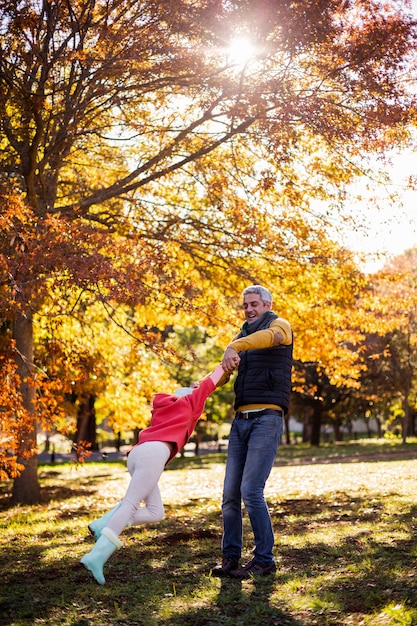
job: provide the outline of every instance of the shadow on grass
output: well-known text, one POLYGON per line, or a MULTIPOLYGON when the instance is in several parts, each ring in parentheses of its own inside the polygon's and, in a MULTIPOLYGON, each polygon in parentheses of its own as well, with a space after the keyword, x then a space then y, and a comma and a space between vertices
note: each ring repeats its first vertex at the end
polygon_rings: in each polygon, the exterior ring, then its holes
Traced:
MULTIPOLYGON (((133 529, 126 533, 124 549, 114 554, 105 569, 107 584, 103 587, 96 584, 73 556, 71 544, 67 544, 67 556, 49 564, 44 560, 47 552, 65 542, 65 538, 39 537, 22 553, 18 546, 9 548, 8 558, 16 567, 3 573, 4 586, 0 598, 0 625, 63 624, 74 626, 123 625, 157 626, 164 624, 171 626, 261 625, 276 626, 309 626, 313 623, 340 624, 342 615, 374 613, 391 601, 416 606, 416 590, 411 576, 406 584, 397 564, 402 563, 404 570, 414 571, 413 541, 398 541, 392 546, 374 540, 371 533, 361 533, 331 548, 323 542, 310 546, 298 548, 281 546, 278 576, 240 582, 230 579, 219 580, 210 578, 209 567, 219 549, 217 530, 203 528, 214 519, 195 518, 193 529, 179 522, 172 531, 172 519, 162 533, 156 525, 149 528, 149 543, 140 541, 133 529), (322 622, 299 618, 287 604, 287 593, 279 590, 291 580, 319 581, 313 595, 325 606, 338 606, 338 613, 333 620, 328 616, 322 622), (207 588, 211 588, 210 600, 205 595, 207 588), (170 603, 177 605, 169 610, 170 603), (332 575, 323 579, 324 573, 332 575)), ((82 552, 88 551, 92 544, 90 540, 85 540, 82 552)), ((415 511, 403 517, 409 523, 415 511)))
MULTIPOLYGON (((75 497, 86 498, 87 496, 91 496, 95 494, 97 490, 86 490, 85 487, 80 489, 70 488, 61 485, 61 486, 42 487, 40 505, 46 505, 53 501, 64 501, 75 497)), ((12 494, 4 491, 0 495, 0 512, 8 509, 14 506, 12 499, 12 494)))
POLYGON ((341 615, 357 613, 361 615, 381 610, 389 604, 411 606, 417 609, 417 591, 414 580, 415 557, 411 554, 416 542, 407 540, 397 541, 395 545, 389 546, 373 541, 369 532, 353 541, 341 542, 337 548, 329 549, 329 545, 321 543, 305 548, 290 548, 281 550, 281 565, 287 572, 287 577, 308 580, 320 579, 320 583, 315 588, 315 598, 325 606, 337 606, 341 615))
POLYGON ((277 582, 273 577, 251 581, 248 586, 251 589, 243 589, 242 582, 231 579, 226 579, 221 582, 221 586, 216 599, 211 605, 190 609, 160 622, 170 626, 208 626, 212 625, 233 626, 237 624, 244 626, 252 626, 256 625, 267 626, 300 626, 304 623, 291 616, 290 610, 285 608, 285 602, 283 602, 284 609, 274 605, 271 601, 272 594, 276 592, 277 582))
MULTIPOLYGON (((77 502, 65 512, 66 499, 78 491, 63 489, 61 511, 58 506, 49 525, 43 526, 48 509, 36 520, 34 511, 30 513, 30 525, 15 521, 15 528, 9 532, 5 523, 0 558, 0 626, 56 625, 69 626, 275 626, 340 626, 348 616, 357 624, 389 604, 417 608, 417 591, 415 587, 415 570, 417 505, 404 510, 387 495, 353 496, 340 491, 331 496, 276 500, 270 505, 277 538, 278 571, 276 576, 240 582, 231 579, 219 580, 212 577, 210 571, 220 554, 221 526, 220 511, 209 509, 210 501, 202 499, 166 508, 167 516, 161 523, 127 530, 123 535, 124 548, 113 555, 105 567, 106 586, 98 586, 78 560, 94 545, 86 530, 92 512, 77 502), (286 543, 284 535, 296 539, 286 543)), ((94 481, 87 480, 85 486, 94 493, 94 481)))
POLYGON ((144 626, 176 625, 183 626, 236 625, 251 626, 255 623, 263 625, 295 626, 303 624, 291 616, 290 611, 271 602, 271 596, 276 590, 277 582, 275 578, 251 581, 244 590, 241 582, 228 579, 222 583, 197 568, 195 549, 186 543, 179 554, 172 554, 172 548, 158 552, 158 556, 152 551, 133 546, 129 546, 114 557, 105 567, 106 585, 101 587, 94 582, 84 568, 69 557, 53 565, 41 565, 42 550, 38 547, 30 548, 25 555, 25 563, 31 569, 25 572, 23 567, 8 576, 6 593, 0 595, 0 626, 16 624, 27 626, 34 624, 62 624, 74 626, 93 626, 114 624, 128 626, 138 624, 144 626), (207 588, 211 588, 212 597, 210 601, 197 599, 201 589, 203 599, 207 588))
MULTIPOLYGON (((352 509, 347 517, 329 516, 329 505, 320 506, 317 501, 304 501, 304 516, 310 510, 316 515, 314 523, 321 526, 329 524, 329 529, 341 520, 351 524, 351 534, 336 542, 325 543, 320 541, 299 547, 279 545, 280 567, 286 572, 287 579, 297 579, 307 584, 311 581, 319 581, 313 586, 315 599, 324 606, 337 607, 340 615, 371 614, 383 610, 387 605, 417 608, 417 589, 415 583, 415 560, 417 545, 414 529, 417 516, 417 506, 410 507, 406 513, 389 517, 389 527, 403 534, 408 534, 408 538, 392 538, 388 529, 388 519, 383 500, 356 498, 355 502, 346 497, 346 504, 350 503, 352 509), (385 519, 386 529, 379 527, 380 538, 375 537, 373 524, 381 523, 385 519), (365 523, 365 530, 357 530, 365 523)), ((295 523, 290 531, 299 534, 308 531, 309 522, 306 518, 300 523, 295 523)), ((287 507, 292 508, 294 503, 286 502, 287 507)), ((338 500, 342 509, 344 505, 340 503, 340 495, 338 500)))
POLYGON ((287 535, 289 531, 297 534, 311 532, 313 521, 316 526, 347 522, 357 523, 362 522, 370 523, 379 519, 384 509, 384 502, 373 498, 371 504, 366 497, 356 497, 340 492, 328 496, 292 499, 286 499, 279 503, 275 502, 269 504, 271 517, 278 536, 282 531, 287 535))
MULTIPOLYGON (((62 464, 61 468, 55 468, 48 466, 43 466, 39 474, 39 479, 42 484, 41 493, 41 505, 49 504, 52 501, 64 501, 71 498, 78 497, 83 498, 95 495, 102 487, 103 481, 120 480, 120 476, 118 474, 115 480, 112 476, 112 470, 111 466, 107 472, 99 472, 89 475, 76 475, 76 483, 77 487, 68 487, 67 484, 71 482, 75 477, 62 479, 62 472, 68 467, 71 471, 77 469, 77 465, 62 464)), ((12 500, 12 481, 0 482, 0 512, 14 506, 12 500)), ((113 464, 119 468, 126 468, 123 463, 118 462, 113 464)), ((104 469, 107 465, 101 464, 104 469)))

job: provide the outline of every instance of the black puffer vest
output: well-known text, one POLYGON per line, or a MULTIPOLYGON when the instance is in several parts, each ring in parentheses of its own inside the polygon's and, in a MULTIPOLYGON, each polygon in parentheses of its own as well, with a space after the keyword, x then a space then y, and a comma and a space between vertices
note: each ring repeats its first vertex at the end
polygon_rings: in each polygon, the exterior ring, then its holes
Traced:
MULTIPOLYGON (((244 405, 257 404, 257 405, 270 404, 280 405, 286 414, 288 411, 291 389, 292 358, 293 348, 293 342, 289 345, 282 345, 267 349, 256 349, 239 352, 240 360, 237 376, 234 387, 236 397, 234 406, 235 410, 244 405)), ((238 337, 246 336, 260 330, 267 329, 273 320, 278 318, 274 312, 266 312, 258 321, 251 324, 244 324, 238 337)))

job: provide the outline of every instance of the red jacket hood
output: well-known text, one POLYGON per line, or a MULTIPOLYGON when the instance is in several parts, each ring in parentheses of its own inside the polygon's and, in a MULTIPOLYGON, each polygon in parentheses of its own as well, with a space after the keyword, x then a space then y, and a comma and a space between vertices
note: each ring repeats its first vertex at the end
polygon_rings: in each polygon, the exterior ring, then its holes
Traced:
POLYGON ((169 460, 171 460, 187 442, 191 436, 195 426, 203 411, 206 399, 215 390, 215 384, 209 376, 201 382, 199 386, 191 394, 180 397, 171 394, 159 393, 154 397, 150 426, 142 431, 139 436, 139 444, 149 441, 164 441, 173 444, 174 448, 169 460))

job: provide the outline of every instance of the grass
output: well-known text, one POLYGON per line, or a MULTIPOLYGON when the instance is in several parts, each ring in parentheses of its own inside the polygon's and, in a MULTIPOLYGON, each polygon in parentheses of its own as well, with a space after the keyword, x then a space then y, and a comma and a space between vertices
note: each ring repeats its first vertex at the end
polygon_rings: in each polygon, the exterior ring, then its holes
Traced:
MULTIPOLYGON (((122 534, 123 548, 114 554, 105 567, 106 586, 98 586, 78 561, 93 545, 86 529, 88 522, 112 507, 124 493, 128 480, 124 463, 103 463, 44 465, 39 469, 45 502, 41 506, 9 507, 8 502, 9 485, 3 483, 0 498, 0 625, 127 626, 250 626, 398 626, 417 625, 416 559, 417 555, 416 445, 374 441, 323 447, 313 451, 305 446, 282 447, 266 489, 276 536, 277 576, 248 581, 220 580, 210 576, 210 569, 220 556, 221 523, 220 504, 225 455, 217 454, 175 460, 160 482, 166 508, 166 518, 158 524, 128 529, 122 534)), ((245 516, 245 557, 249 559, 252 546, 248 521, 245 516)))

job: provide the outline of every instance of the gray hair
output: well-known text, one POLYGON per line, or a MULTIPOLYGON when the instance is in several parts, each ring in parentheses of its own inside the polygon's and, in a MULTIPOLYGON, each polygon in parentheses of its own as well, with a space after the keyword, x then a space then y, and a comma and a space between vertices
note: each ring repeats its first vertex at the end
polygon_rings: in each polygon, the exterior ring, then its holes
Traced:
POLYGON ((272 304, 272 295, 269 290, 264 287, 260 285, 253 285, 244 289, 242 293, 243 298, 248 294, 254 293, 260 295, 261 298, 264 304, 268 302, 272 304))

